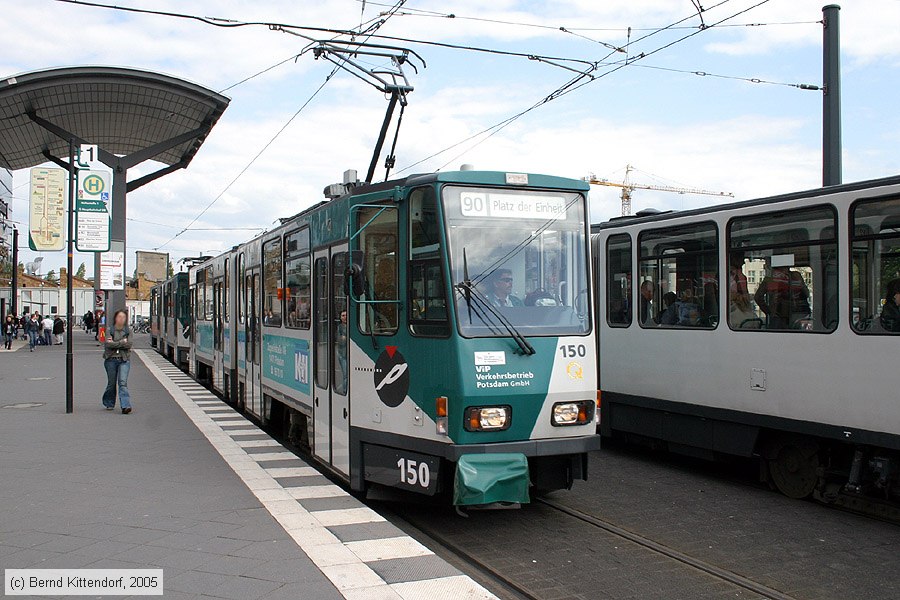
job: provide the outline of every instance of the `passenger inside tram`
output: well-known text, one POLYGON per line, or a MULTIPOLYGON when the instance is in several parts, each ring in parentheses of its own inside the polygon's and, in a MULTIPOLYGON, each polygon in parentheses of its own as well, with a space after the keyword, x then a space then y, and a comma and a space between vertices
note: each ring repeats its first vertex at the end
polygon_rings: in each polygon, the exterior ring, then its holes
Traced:
POLYGON ((660 325, 671 326, 676 325, 678 321, 677 310, 676 304, 678 299, 676 293, 670 291, 663 294, 662 299, 663 304, 665 307, 663 311, 659 314, 658 319, 660 325))
POLYGON ((755 302, 766 316, 768 329, 803 329, 803 322, 809 320, 811 316, 811 309, 809 301, 810 293, 808 288, 800 273, 791 269, 785 265, 779 265, 771 267, 771 275, 767 275, 760 284, 754 296, 755 302))
POLYGON ((646 326, 653 326, 655 323, 654 319, 655 309, 653 302, 654 294, 654 286, 651 281, 646 280, 641 283, 640 292, 639 318, 642 324, 646 326))
POLYGON ((886 293, 880 319, 882 327, 886 330, 892 332, 900 332, 900 279, 894 279, 887 284, 886 293))

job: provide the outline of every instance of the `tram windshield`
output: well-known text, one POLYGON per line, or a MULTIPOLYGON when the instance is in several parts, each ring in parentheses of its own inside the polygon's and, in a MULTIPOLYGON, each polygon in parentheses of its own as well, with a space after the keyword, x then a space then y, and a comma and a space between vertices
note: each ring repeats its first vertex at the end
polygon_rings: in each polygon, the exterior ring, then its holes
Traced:
POLYGON ((442 192, 448 229, 450 265, 460 332, 467 337, 582 335, 590 331, 587 273, 585 202, 582 194, 571 192, 446 186, 442 192))

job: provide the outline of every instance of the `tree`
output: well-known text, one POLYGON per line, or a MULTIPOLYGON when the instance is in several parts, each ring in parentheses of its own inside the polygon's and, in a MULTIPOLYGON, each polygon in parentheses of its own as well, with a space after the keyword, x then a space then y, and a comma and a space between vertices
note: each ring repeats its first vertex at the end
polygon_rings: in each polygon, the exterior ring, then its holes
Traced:
POLYGON ((86 266, 84 262, 82 262, 78 268, 75 275, 77 277, 83 279, 86 277, 86 266))
POLYGON ((50 269, 52 270, 48 271, 45 277, 45 280, 51 283, 57 283, 58 281, 55 270, 50 269))
POLYGON ((174 268, 171 260, 169 260, 167 266, 167 278, 171 278, 174 274, 174 268))

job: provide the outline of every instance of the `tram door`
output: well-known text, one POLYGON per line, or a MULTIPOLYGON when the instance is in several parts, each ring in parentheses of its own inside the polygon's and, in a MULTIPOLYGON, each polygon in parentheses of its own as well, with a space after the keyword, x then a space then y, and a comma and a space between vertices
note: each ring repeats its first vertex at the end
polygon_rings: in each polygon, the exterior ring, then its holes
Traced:
POLYGON ((258 296, 260 292, 260 282, 259 267, 247 270, 246 278, 247 292, 247 320, 246 325, 247 329, 245 346, 246 350, 246 358, 245 407, 254 415, 261 416, 260 410, 261 402, 261 390, 259 358, 260 352, 261 322, 259 312, 261 305, 258 296))
POLYGON ((343 474, 349 474, 349 334, 349 322, 344 284, 347 261, 347 245, 342 245, 314 253, 313 278, 313 312, 314 328, 313 335, 315 380, 314 393, 314 423, 315 427, 314 454, 343 474))

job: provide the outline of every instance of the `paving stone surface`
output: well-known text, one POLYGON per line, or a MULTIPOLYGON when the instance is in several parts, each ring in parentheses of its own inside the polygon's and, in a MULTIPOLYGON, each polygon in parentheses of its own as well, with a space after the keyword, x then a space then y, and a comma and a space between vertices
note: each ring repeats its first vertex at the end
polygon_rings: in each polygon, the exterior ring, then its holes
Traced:
POLYGON ((27 351, 27 346, 0 356, 0 568, 164 568, 166 598, 206 597, 244 599, 285 597, 311 599, 342 598, 338 591, 278 524, 204 438, 139 359, 134 359, 128 382, 135 411, 129 416, 103 410, 99 400, 106 380, 99 348, 89 335, 75 331, 75 414, 65 415, 65 345, 27 351), (42 403, 34 408, 8 407, 23 402, 42 403))
MULTIPOLYGON (((810 502, 792 500, 756 484, 744 465, 711 465, 703 462, 665 456, 616 445, 590 455, 590 481, 576 483, 572 490, 555 492, 548 499, 587 514, 798 599, 811 600, 862 598, 869 600, 894 600, 900 597, 900 527, 810 502)), ((405 506, 401 516, 435 530, 541 599, 733 598, 759 598, 756 594, 635 544, 538 502, 516 511, 472 511, 463 519, 447 509, 426 504, 405 506)))

